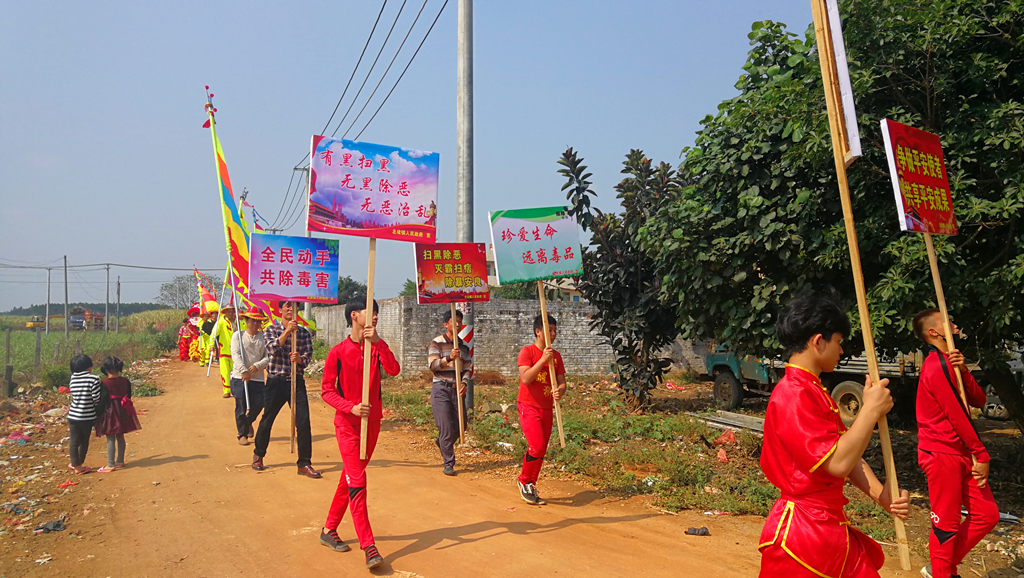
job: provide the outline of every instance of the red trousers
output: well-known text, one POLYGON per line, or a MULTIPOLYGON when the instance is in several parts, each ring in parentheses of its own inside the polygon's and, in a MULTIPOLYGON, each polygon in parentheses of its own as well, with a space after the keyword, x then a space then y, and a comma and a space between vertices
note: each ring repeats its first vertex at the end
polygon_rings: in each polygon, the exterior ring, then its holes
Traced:
POLYGON ((523 484, 536 483, 542 466, 552 431, 553 408, 544 409, 523 403, 518 403, 519 421, 528 446, 519 480, 523 484))
POLYGON ((957 566, 965 556, 999 522, 999 511, 989 486, 980 489, 971 474, 972 460, 967 456, 919 450, 919 464, 927 476, 931 514, 931 532, 929 542, 929 550, 933 578, 948 578, 956 573, 957 566), (961 506, 968 511, 967 515, 961 522, 961 506))
POLYGON ((380 422, 370 419, 369 424, 367 442, 367 459, 363 460, 359 458, 360 432, 347 424, 336 425, 336 435, 343 464, 343 471, 325 523, 325 528, 329 530, 337 530, 346 510, 351 509, 354 528, 362 550, 375 543, 368 517, 366 497, 366 480, 365 469, 371 458, 380 433, 380 422))
MULTIPOLYGON (((779 577, 794 578, 820 578, 822 575, 812 571, 790 556, 780 545, 776 544, 766 548, 762 551, 761 566, 759 578, 775 578, 779 577)), ((852 535, 849 539, 849 550, 846 554, 846 562, 840 578, 878 578, 879 574, 873 565, 862 543, 852 535)))

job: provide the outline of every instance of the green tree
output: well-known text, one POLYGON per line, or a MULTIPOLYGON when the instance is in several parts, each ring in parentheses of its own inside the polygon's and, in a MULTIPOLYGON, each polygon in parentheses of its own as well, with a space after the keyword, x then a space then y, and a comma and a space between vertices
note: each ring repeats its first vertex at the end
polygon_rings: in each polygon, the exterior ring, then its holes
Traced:
POLYGON ((345 304, 350 300, 359 297, 365 297, 367 292, 367 285, 354 280, 349 276, 339 277, 338 286, 338 304, 345 304))
POLYGON ((671 363, 670 359, 659 357, 656 353, 675 339, 679 332, 675 322, 673 307, 664 305, 659 300, 660 281, 652 276, 654 261, 641 250, 636 239, 639 227, 652 216, 658 205, 678 185, 674 170, 665 162, 654 168, 641 150, 633 150, 627 156, 622 173, 628 175, 616 187, 623 210, 622 214, 604 213, 590 207, 590 175, 575 151, 570 147, 558 162, 563 168, 558 171, 568 180, 561 190, 570 189, 566 197, 573 205, 570 211, 584 229, 592 232, 590 243, 583 253, 583 274, 578 284, 581 293, 598 310, 590 323, 607 341, 615 353, 615 365, 620 387, 626 392, 626 407, 632 411, 641 410, 671 363))
POLYGON ((521 300, 538 299, 538 293, 535 283, 511 283, 495 287, 491 287, 489 291, 492 298, 498 299, 521 300))
POLYGON ((417 297, 417 289, 415 284, 411 279, 407 279, 403 285, 403 287, 398 296, 403 297, 417 297))
MULTIPOLYGON (((1024 207, 1024 1, 990 3, 947 0, 929 3, 884 0, 870 3, 846 1, 840 3, 865 155, 849 168, 851 191, 876 342, 884 354, 919 349, 908 324, 915 312, 935 302, 922 236, 900 233, 879 125, 883 116, 941 135, 961 236, 936 239, 947 300, 958 323, 972 335, 960 348, 979 360, 1015 420, 1024 430, 1024 398, 1004 363, 1007 349, 1021 343, 1024 302, 1024 233, 1018 224, 1024 207)), ((741 352, 778 353, 774 329, 776 311, 803 285, 831 285, 843 292, 855 313, 852 284, 813 27, 802 40, 778 22, 755 22, 749 35, 752 48, 737 87, 741 94, 720 104, 718 115, 705 117, 694 146, 684 150, 680 173, 687 186, 680 187, 639 233, 645 248, 657 263, 664 302, 674 304, 684 337, 716 339, 741 352)))

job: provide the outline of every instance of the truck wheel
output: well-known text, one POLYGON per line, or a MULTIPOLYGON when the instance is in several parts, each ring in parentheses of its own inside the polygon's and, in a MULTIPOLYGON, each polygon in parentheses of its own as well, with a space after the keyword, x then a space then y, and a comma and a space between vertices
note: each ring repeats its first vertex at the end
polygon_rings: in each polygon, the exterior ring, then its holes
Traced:
POLYGON ((855 420, 863 403, 862 398, 863 385, 853 381, 844 381, 837 385, 832 391, 831 396, 838 406, 841 419, 846 427, 851 427, 855 420))
POLYGON ((721 371, 715 378, 713 390, 714 398, 719 405, 726 409, 734 409, 740 406, 744 397, 744 392, 743 387, 734 375, 729 371, 721 371))

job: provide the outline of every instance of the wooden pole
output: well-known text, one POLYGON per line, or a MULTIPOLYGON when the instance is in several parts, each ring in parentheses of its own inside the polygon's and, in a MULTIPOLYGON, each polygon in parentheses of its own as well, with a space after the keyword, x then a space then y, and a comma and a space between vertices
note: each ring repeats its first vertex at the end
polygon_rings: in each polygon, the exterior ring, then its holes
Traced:
POLYGON ((465 439, 464 405, 462 396, 460 393, 462 386, 462 366, 460 342, 459 334, 461 330, 461 325, 458 320, 456 305, 453 301, 451 304, 451 318, 453 330, 453 346, 457 352, 459 350, 460 357, 455 360, 456 376, 456 391, 459 429, 459 444, 464 443, 465 439))
MULTIPOLYGON (((290 453, 295 453, 296 449, 296 385, 297 363, 294 361, 291 362, 291 383, 290 406, 291 421, 290 438, 290 453)), ((291 340, 291 354, 297 353, 297 337, 296 333, 292 333, 291 340)), ((297 319, 297 312, 293 304, 293 320, 297 319)))
MULTIPOLYGON (((369 240, 368 269, 366 313, 366 323, 372 323, 375 267, 376 239, 371 237, 369 240)), ((363 379, 361 403, 368 403, 370 395, 370 380, 372 345, 363 338, 363 379)), ((360 459, 367 460, 368 417, 362 417, 360 433, 360 459)))
MULTIPOLYGON (((550 347, 551 343, 550 338, 548 317, 545 292, 544 290, 543 281, 537 281, 543 327, 543 331, 546 347, 550 347)), ((560 405, 558 400, 554 400, 554 409, 559 439, 560 447, 565 449, 565 440, 560 405)), ((553 392, 558 386, 554 360, 553 357, 549 362, 548 367, 552 390, 553 392)))
MULTIPOLYGON (((955 342, 949 318, 934 247, 930 233, 925 232, 924 237, 928 255, 931 272, 936 292, 936 296, 943 322, 947 346, 950 350, 955 349, 955 342)), ((954 371, 956 375, 959 388, 959 394, 966 410, 970 411, 961 374, 959 368, 954 367, 954 371)))
MULTIPOLYGON (((850 255, 851 265, 858 305, 858 310, 870 377, 876 383, 880 381, 877 356, 872 334, 864 281, 846 171, 845 147, 840 92, 830 29, 824 0, 811 0, 816 34, 816 40, 823 79, 839 189, 850 255)), ((885 415, 877 422, 886 476, 886 483, 892 500, 899 498, 899 489, 887 419, 885 415)), ((904 521, 893 515, 901 567, 906 571, 911 569, 910 555, 904 521)))

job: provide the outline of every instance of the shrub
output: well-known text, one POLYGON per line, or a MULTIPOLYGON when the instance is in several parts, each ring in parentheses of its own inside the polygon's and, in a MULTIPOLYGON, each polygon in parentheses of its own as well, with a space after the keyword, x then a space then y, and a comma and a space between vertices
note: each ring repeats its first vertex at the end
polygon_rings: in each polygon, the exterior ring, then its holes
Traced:
POLYGON ((68 386, 71 375, 70 368, 65 366, 46 367, 41 376, 41 382, 48 387, 53 387, 68 386))

